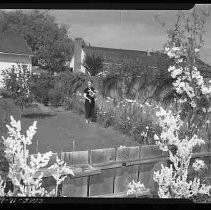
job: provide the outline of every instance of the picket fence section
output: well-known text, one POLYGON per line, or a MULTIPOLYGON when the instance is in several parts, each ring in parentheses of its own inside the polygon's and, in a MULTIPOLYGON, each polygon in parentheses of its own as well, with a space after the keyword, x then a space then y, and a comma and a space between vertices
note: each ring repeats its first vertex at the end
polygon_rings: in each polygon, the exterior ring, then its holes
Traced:
MULTIPOLYGON (((147 189, 145 193, 144 191, 140 196, 152 196, 151 193, 157 189, 156 183, 153 180, 153 172, 161 169, 161 164, 167 165, 168 157, 156 146, 137 146, 135 147, 123 147, 99 149, 88 151, 78 151, 54 153, 48 165, 49 166, 55 162, 57 156, 66 162, 74 171, 74 176, 69 175, 65 180, 60 187, 60 196, 73 197, 123 197, 127 196, 128 185, 132 180, 139 181, 144 184, 147 189)), ((210 149, 210 144, 205 145, 196 149, 193 155, 193 159, 197 158, 204 159, 204 160, 208 167, 207 176, 209 176, 211 167, 210 164, 210 158, 211 154, 210 149)), ((42 169, 45 171, 43 181, 43 186, 49 191, 55 188, 56 184, 55 181, 51 175, 52 172, 47 169, 42 169)))

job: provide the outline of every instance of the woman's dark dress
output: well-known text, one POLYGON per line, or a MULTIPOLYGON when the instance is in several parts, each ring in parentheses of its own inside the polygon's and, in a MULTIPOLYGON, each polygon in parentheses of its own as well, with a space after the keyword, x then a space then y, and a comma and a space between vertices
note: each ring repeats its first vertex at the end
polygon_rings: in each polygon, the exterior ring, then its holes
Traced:
MULTIPOLYGON (((88 87, 84 89, 84 93, 85 93, 87 98, 91 99, 91 104, 86 98, 85 101, 85 118, 88 119, 94 119, 94 112, 95 102, 94 97, 91 96, 89 92, 89 89, 88 87)), ((90 89, 93 91, 95 90, 92 86, 90 89)))

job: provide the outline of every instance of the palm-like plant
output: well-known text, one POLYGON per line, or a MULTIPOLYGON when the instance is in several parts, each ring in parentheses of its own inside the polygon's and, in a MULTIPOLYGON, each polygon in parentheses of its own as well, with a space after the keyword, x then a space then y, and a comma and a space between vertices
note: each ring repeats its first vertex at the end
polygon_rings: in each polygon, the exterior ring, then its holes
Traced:
POLYGON ((100 56, 93 54, 87 54, 85 57, 83 64, 83 65, 85 68, 89 76, 95 76, 102 71, 103 67, 103 58, 100 56))

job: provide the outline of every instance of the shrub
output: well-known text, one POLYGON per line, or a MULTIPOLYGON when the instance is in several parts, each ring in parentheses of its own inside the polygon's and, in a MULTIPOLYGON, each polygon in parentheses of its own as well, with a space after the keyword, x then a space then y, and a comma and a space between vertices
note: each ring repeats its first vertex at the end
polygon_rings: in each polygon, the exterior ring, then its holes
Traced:
POLYGON ((3 87, 0 91, 0 95, 4 98, 12 98, 11 93, 10 95, 9 91, 4 88, 3 87))
POLYGON ((71 98, 79 89, 83 89, 83 88, 85 84, 86 76, 82 73, 74 73, 67 71, 66 72, 62 72, 59 77, 55 80, 55 84, 54 88, 58 90, 62 95, 62 99, 64 100, 67 98, 71 98))
POLYGON ((99 109, 97 112, 97 121, 99 124, 105 128, 109 127, 110 126, 114 126, 115 124, 114 117, 111 112, 101 112, 99 109))
POLYGON ((86 54, 83 65, 88 73, 89 74, 92 76, 94 76, 101 72, 103 68, 103 58, 101 56, 95 55, 94 54, 90 55, 88 54, 87 56, 86 54))
POLYGON ((62 94, 56 89, 50 89, 48 92, 48 96, 50 104, 55 107, 59 106, 61 104, 62 94))
POLYGON ((22 110, 25 105, 25 104, 30 102, 31 98, 29 97, 30 95, 29 85, 31 77, 31 75, 29 69, 26 69, 24 68, 20 65, 16 66, 18 67, 12 67, 14 68, 4 70, 3 73, 3 84, 7 92, 7 94, 5 95, 9 96, 14 99, 16 104, 17 104, 22 110))
POLYGON ((80 98, 75 95, 73 97, 69 98, 68 103, 67 101, 66 109, 68 110, 72 110, 81 115, 85 113, 84 102, 84 101, 80 99, 80 98))
POLYGON ((39 77, 37 76, 32 76, 32 79, 30 85, 30 90, 34 98, 34 100, 40 103, 47 105, 49 100, 48 91, 53 88, 54 88, 54 79, 52 75, 44 75, 44 74, 39 77))

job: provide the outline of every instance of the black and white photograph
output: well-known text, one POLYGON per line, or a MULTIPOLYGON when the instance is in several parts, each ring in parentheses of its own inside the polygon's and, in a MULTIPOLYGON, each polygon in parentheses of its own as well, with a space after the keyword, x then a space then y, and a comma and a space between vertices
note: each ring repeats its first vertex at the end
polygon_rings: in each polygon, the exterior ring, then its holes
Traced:
POLYGON ((131 199, 152 201, 165 199, 195 203, 211 203, 211 59, 211 4, 196 4, 188 9, 151 9, 146 10, 136 9, 97 9, 51 8, 14 9, 0 8, 0 156, 0 202, 12 198, 25 198, 36 199, 32 202, 44 202, 45 198, 59 198, 69 200, 76 198, 111 198, 127 200, 131 199))

